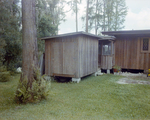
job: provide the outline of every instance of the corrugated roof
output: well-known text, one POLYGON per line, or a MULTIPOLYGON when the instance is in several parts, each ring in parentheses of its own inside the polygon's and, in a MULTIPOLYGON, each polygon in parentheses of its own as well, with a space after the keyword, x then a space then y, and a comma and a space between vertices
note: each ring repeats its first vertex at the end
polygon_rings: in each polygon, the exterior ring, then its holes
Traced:
POLYGON ((99 39, 100 40, 114 39, 114 37, 110 36, 104 37, 106 36, 100 36, 89 33, 88 33, 81 31, 80 32, 76 32, 63 34, 58 35, 54 36, 46 37, 40 39, 43 40, 48 40, 53 38, 57 38, 70 36, 79 35, 84 35, 94 37, 99 39))
POLYGON ((106 31, 101 33, 104 35, 108 35, 115 36, 128 35, 150 35, 150 30, 126 30, 124 31, 106 31))

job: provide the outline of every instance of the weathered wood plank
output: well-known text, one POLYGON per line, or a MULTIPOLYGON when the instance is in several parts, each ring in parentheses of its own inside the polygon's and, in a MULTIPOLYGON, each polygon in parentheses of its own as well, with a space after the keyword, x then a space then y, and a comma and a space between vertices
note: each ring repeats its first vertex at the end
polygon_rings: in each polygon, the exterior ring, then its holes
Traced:
POLYGON ((83 36, 62 37, 55 39, 56 38, 52 38, 51 40, 46 40, 45 43, 45 65, 46 69, 45 70, 48 75, 54 75, 54 73, 60 75, 74 75, 74 77, 82 77, 92 73, 96 72, 98 67, 98 40, 97 38, 89 37, 83 35, 83 36))
POLYGON ((148 69, 150 69, 150 53, 149 55, 149 63, 148 61, 149 65, 148 63, 148 69))
POLYGON ((119 36, 115 42, 115 64, 121 66, 122 68, 131 69, 148 69, 150 67, 149 60, 150 53, 147 53, 141 52, 141 42, 140 37, 131 37, 127 36, 129 37, 125 37, 119 38, 119 36))
POLYGON ((146 65, 144 69, 146 70, 149 69, 149 53, 146 53, 146 65))
POLYGON ((45 49, 46 47, 45 52, 45 74, 49 75, 48 74, 48 53, 47 44, 48 46, 47 41, 45 41, 45 49))

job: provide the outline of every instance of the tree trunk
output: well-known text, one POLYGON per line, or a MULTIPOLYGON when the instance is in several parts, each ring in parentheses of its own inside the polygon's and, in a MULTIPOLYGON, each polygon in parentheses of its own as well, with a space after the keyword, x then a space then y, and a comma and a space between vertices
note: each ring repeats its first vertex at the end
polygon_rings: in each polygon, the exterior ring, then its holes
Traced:
POLYGON ((116 13, 115 18, 115 26, 114 31, 117 31, 117 27, 118 17, 118 6, 116 2, 115 15, 116 13))
POLYGON ((88 17, 89 5, 89 0, 87 0, 87 4, 86 13, 86 31, 88 34, 88 17))
POLYGON ((96 12, 95 25, 95 35, 97 35, 97 27, 98 29, 97 24, 97 20, 98 22, 97 17, 97 12, 98 4, 98 0, 96 0, 96 12))
POLYGON ((76 1, 76 32, 78 32, 78 8, 77 3, 78 5, 77 0, 76 1))
POLYGON ((23 42, 23 49, 22 56, 23 54, 22 69, 23 75, 22 75, 20 80, 23 81, 21 80, 27 79, 28 83, 28 88, 29 86, 31 90, 32 88, 32 84, 34 77, 34 68, 36 68, 38 64, 37 57, 37 45, 36 28, 36 24, 35 17, 36 19, 35 10, 36 0, 22 0, 22 20, 23 34, 22 38, 23 42))
POLYGON ((103 19, 104 17, 103 28, 105 32, 106 30, 105 21, 106 17, 105 19, 106 11, 106 7, 105 0, 104 1, 104 8, 103 19))
POLYGON ((11 15, 13 15, 13 6, 14 0, 10 0, 9 2, 11 15))

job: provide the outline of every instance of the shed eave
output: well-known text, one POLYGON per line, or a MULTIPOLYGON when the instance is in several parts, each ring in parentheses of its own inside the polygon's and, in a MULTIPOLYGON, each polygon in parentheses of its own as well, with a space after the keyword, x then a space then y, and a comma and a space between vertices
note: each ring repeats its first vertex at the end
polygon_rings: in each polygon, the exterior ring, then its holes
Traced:
POLYGON ((97 38, 98 39, 103 39, 103 36, 93 35, 95 34, 88 33, 81 31, 80 32, 76 32, 63 34, 58 35, 54 36, 41 38, 41 40, 49 40, 53 38, 67 37, 70 36, 80 35, 84 35, 97 38))
POLYGON ((99 41, 106 40, 115 40, 116 37, 112 36, 103 36, 103 38, 99 39, 99 41))
POLYGON ((116 36, 129 35, 149 35, 150 37, 150 30, 127 30, 129 31, 125 30, 127 31, 108 31, 102 32, 103 35, 107 35, 116 36))

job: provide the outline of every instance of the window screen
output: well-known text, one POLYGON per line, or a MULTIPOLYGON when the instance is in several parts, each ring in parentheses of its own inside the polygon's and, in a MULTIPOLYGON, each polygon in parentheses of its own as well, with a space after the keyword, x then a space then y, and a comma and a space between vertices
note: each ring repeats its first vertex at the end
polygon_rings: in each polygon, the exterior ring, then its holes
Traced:
POLYGON ((103 55, 111 55, 111 42, 110 42, 103 44, 103 48, 102 46, 103 50, 103 55))

